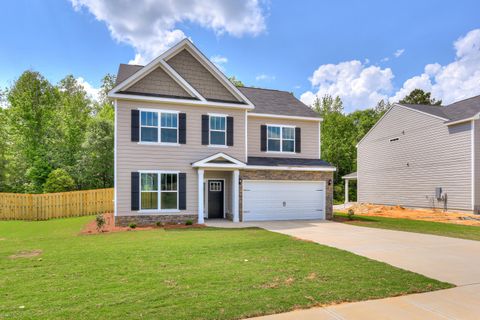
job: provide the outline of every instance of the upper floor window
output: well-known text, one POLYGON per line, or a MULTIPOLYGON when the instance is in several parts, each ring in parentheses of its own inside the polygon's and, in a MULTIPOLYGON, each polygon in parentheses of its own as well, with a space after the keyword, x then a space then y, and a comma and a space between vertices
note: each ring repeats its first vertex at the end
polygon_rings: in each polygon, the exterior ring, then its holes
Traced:
POLYGON ((287 126, 267 126, 267 151, 280 152, 295 152, 295 128, 287 126))
POLYGON ((210 146, 211 145, 222 145, 222 146, 226 145, 226 116, 215 116, 211 115, 209 121, 210 146))
POLYGON ((170 112, 150 111, 141 111, 140 124, 140 141, 145 142, 177 143, 178 143, 178 114, 170 112), (158 120, 160 116, 160 126, 158 120))

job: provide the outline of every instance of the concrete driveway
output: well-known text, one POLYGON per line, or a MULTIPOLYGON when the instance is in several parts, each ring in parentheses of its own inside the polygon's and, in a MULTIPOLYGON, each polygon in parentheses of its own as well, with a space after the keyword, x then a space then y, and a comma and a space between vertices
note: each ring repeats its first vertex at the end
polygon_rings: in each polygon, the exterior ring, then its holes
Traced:
POLYGON ((231 224, 219 222, 216 226, 257 226, 262 228, 345 250, 376 260, 380 261, 436 279, 458 285, 456 288, 427 293, 369 301, 343 304, 325 308, 316 308, 263 317, 265 319, 410 319, 480 319, 480 241, 474 241, 423 234, 362 227, 326 221, 276 221, 266 222, 231 224))

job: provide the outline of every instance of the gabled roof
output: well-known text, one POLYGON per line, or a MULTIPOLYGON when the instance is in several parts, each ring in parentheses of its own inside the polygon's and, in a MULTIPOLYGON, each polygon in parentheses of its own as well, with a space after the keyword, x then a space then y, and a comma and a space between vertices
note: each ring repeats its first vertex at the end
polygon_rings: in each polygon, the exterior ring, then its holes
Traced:
POLYGON ((254 104, 255 108, 252 112, 265 114, 310 117, 318 117, 318 114, 314 112, 311 108, 307 106, 300 101, 291 93, 285 91, 247 87, 239 87, 238 89, 254 104))
POLYGON ((424 113, 437 117, 444 119, 446 122, 446 124, 450 124, 460 122, 463 120, 469 120, 474 117, 477 117, 480 112, 480 95, 479 95, 444 106, 423 105, 407 104, 397 104, 405 107, 424 113))
POLYGON ((242 168, 246 166, 245 163, 239 160, 224 153, 220 152, 212 155, 208 157, 197 161, 192 163, 192 167, 197 168, 242 168))

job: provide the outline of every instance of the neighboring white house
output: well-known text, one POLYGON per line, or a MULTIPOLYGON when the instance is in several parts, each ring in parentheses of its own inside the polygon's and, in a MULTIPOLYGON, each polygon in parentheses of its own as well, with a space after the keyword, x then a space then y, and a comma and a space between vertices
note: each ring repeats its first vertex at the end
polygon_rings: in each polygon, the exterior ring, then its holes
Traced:
POLYGON ((480 116, 480 95, 445 106, 394 104, 357 145, 358 198, 358 202, 418 207, 435 207, 480 212, 480 116))

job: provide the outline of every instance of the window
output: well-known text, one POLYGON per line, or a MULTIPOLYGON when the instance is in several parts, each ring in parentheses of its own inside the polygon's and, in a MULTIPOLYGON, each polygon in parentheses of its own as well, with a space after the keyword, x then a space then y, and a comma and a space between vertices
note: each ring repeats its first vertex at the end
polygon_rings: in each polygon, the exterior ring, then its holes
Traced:
POLYGON ((169 112, 145 111, 141 111, 141 137, 140 141, 145 142, 178 143, 178 114, 169 112), (159 127, 158 119, 160 116, 160 125, 159 127))
POLYGON ((216 192, 221 192, 222 190, 222 183, 218 181, 211 181, 213 182, 209 182, 209 191, 216 192))
POLYGON ((267 150, 275 152, 295 152, 295 127, 277 126, 267 126, 267 150))
POLYGON ((210 116, 209 119, 209 123, 210 145, 226 145, 226 116, 210 116))
POLYGON ((141 205, 140 210, 178 210, 178 173, 153 173, 141 173, 140 185, 141 191, 141 205))

